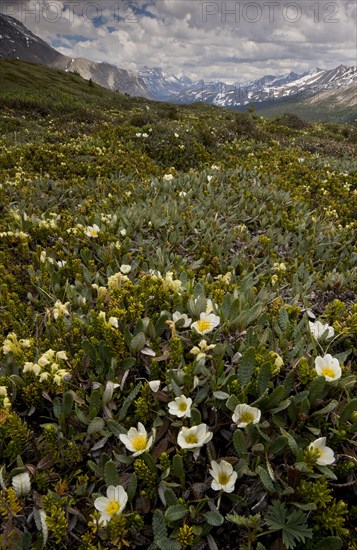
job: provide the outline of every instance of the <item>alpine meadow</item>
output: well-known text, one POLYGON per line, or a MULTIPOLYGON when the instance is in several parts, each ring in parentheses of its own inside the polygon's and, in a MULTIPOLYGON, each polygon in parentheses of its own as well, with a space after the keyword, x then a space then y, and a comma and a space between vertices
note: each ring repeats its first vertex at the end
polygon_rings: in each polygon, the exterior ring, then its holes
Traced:
POLYGON ((12 550, 119 550, 223 550, 356 550, 356 354, 357 308, 354 302, 356 289, 357 125, 306 121, 288 112, 264 119, 253 107, 244 113, 201 103, 177 105, 117 93, 70 73, 17 60, 0 59, 0 329, 0 548, 12 550))

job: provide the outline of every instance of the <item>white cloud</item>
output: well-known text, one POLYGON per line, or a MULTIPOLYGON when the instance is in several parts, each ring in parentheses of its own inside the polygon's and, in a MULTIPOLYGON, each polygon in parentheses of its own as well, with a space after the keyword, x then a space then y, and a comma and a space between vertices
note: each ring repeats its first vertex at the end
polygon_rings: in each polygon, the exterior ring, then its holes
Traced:
POLYGON ((129 4, 123 1, 115 2, 109 0, 65 2, 58 0, 29 0, 5 3, 8 14, 13 7, 13 14, 34 32, 49 43, 61 44, 59 51, 71 57, 85 57, 98 61, 105 61, 129 69, 137 69, 143 66, 161 66, 164 70, 178 74, 185 74, 195 79, 234 81, 259 77, 265 74, 280 74, 291 70, 302 72, 316 67, 331 68, 342 63, 349 65, 356 64, 356 2, 348 0, 336 0, 329 2, 322 0, 242 0, 238 2, 171 0, 134 0, 129 4), (100 19, 95 20, 94 15, 101 15, 100 19))

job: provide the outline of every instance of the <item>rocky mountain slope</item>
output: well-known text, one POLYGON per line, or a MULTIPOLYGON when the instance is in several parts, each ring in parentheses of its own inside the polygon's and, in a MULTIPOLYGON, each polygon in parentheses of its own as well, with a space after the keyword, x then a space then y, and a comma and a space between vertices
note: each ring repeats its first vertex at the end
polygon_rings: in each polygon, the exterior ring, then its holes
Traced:
POLYGON ((71 58, 60 53, 30 31, 19 21, 12 17, 0 14, 0 57, 8 59, 17 59, 29 62, 42 64, 70 72, 76 72, 85 79, 90 80, 104 87, 135 96, 152 97, 141 77, 136 73, 105 63, 99 63, 81 58, 71 58))

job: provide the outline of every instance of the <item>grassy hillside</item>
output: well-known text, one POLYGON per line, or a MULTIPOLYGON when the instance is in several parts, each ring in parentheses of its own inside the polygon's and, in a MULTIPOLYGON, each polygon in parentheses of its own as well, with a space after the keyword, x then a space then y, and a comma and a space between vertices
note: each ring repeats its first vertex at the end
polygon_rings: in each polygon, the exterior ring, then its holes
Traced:
POLYGON ((255 104, 257 111, 262 115, 268 117, 276 117, 281 116, 285 113, 292 113, 306 120, 314 122, 323 121, 327 123, 336 123, 334 122, 354 124, 356 121, 356 106, 340 105, 334 100, 325 99, 312 103, 310 99, 296 101, 288 100, 275 101, 268 105, 263 105, 255 104))
POLYGON ((356 333, 356 127, 307 123, 292 114, 270 120, 200 104, 182 107, 114 94, 72 75, 29 64, 0 60, 0 324, 2 335, 0 354, 0 547, 12 549, 186 549, 355 549, 356 333))

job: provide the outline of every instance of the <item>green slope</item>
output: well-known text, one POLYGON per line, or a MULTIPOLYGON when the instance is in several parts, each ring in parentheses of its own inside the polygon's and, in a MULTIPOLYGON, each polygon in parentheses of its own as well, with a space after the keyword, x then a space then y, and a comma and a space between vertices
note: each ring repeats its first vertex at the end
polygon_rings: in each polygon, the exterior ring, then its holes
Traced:
POLYGON ((232 550, 250 548, 355 548, 354 462, 357 308, 353 304, 356 288, 356 129, 349 125, 309 124, 291 115, 268 121, 256 115, 238 113, 201 104, 180 107, 121 96, 93 86, 78 77, 23 63, 1 61, 0 115, 0 548, 77 550, 166 548, 173 550, 217 547, 232 550), (226 459, 238 475, 229 474, 232 493, 225 494, 212 482, 213 460, 226 459), (334 330, 335 338, 314 338, 308 323, 307 310, 334 330), (193 400, 190 418, 173 417, 171 407, 181 394, 193 400), (111 486, 121 485, 107 509, 110 523, 96 510, 111 486), (138 426, 140 432, 131 447, 122 436, 138 426), (243 413, 241 404, 254 406, 254 426, 243 413), (315 447, 326 438, 325 457, 315 447))

